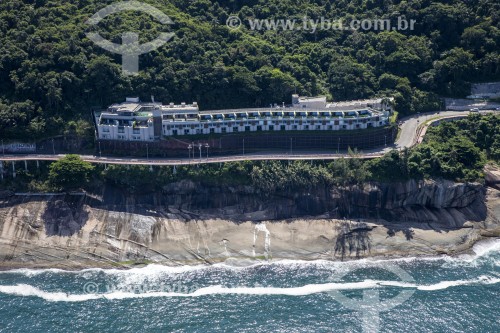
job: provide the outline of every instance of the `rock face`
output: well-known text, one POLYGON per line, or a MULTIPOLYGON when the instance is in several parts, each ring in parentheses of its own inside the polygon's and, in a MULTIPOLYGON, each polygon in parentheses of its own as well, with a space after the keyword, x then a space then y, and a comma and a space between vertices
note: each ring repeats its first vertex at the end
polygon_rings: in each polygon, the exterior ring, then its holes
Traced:
POLYGON ((496 166, 490 165, 488 165, 485 170, 485 181, 487 185, 497 189, 500 190, 500 168, 496 166))
POLYGON ((305 192, 292 191, 266 195, 249 186, 225 187, 205 187, 190 181, 182 181, 165 186, 162 193, 131 196, 110 187, 104 190, 102 199, 94 205, 132 212, 139 212, 146 207, 169 209, 176 212, 185 212, 185 221, 201 215, 237 221, 253 221, 274 220, 322 215, 334 218, 380 218, 390 221, 437 222, 452 225, 469 220, 479 221, 484 220, 486 213, 484 202, 485 187, 480 184, 468 183, 455 183, 447 181, 412 181, 389 184, 369 183, 362 186, 327 188, 318 188, 313 191, 305 192), (453 216, 442 215, 439 211, 445 212, 453 216))
POLYGON ((232 257, 250 259, 288 258, 293 259, 340 259, 379 255, 396 255, 450 253, 467 249, 478 239, 498 236, 499 191, 490 188, 486 201, 486 188, 478 184, 457 184, 450 182, 414 182, 387 184, 367 184, 361 187, 325 189, 321 188, 308 192, 295 192, 266 195, 250 187, 204 187, 189 181, 166 185, 161 194, 129 195, 111 187, 105 188, 100 196, 85 195, 21 196, 11 194, 0 197, 0 267, 60 266, 65 268, 124 265, 124 262, 147 260, 173 265, 218 262, 232 257))
POLYGON ((337 190, 334 196, 337 200, 337 205, 340 211, 345 213, 349 216, 360 216, 368 218, 382 218, 389 221, 422 222, 437 222, 443 225, 452 226, 459 226, 468 220, 477 221, 485 220, 486 214, 486 207, 484 203, 485 189, 481 184, 471 184, 455 183, 448 181, 411 181, 405 183, 383 184, 369 184, 359 187, 337 190))
POLYGON ((358 206, 383 209, 394 209, 415 206, 424 206, 430 208, 444 209, 449 208, 464 208, 474 203, 478 198, 483 199, 482 193, 484 190, 480 184, 459 184, 448 181, 435 182, 433 181, 418 181, 411 180, 405 183, 374 185, 370 184, 356 191, 354 201, 358 201, 358 206))

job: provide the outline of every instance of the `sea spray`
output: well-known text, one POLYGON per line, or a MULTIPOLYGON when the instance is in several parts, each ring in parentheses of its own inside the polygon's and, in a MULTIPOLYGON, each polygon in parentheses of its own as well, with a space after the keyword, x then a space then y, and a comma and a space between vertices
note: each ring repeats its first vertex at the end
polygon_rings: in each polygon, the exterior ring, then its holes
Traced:
POLYGON ((353 299, 355 304, 367 293, 378 293, 384 305, 404 292, 411 292, 411 297, 380 315, 380 332, 419 331, 478 332, 492 332, 498 329, 498 296, 500 277, 497 264, 500 257, 496 240, 479 244, 470 255, 453 257, 407 258, 394 260, 368 259, 347 262, 313 261, 264 261, 229 258, 226 262, 214 265, 184 266, 173 267, 154 265, 126 270, 116 269, 89 269, 77 271, 66 271, 57 269, 39 270, 13 270, 0 273, 0 327, 10 330, 13 322, 20 331, 30 330, 63 332, 70 327, 75 331, 113 332, 118 329, 133 331, 240 331, 244 332, 295 331, 306 332, 359 331, 361 314, 345 306, 344 298, 353 299), (396 265, 414 278, 409 282, 386 270, 391 266, 396 265))

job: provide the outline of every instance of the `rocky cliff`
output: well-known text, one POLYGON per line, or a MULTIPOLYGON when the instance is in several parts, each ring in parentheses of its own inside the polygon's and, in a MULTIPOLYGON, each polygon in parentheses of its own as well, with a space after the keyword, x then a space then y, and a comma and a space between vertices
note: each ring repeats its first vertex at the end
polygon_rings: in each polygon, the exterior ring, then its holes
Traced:
POLYGON ((183 219, 187 221, 201 217, 222 218, 237 222, 252 221, 278 220, 308 216, 322 216, 331 218, 370 219, 383 219, 389 221, 428 222, 437 222, 445 226, 459 226, 466 220, 481 221, 486 217, 485 194, 485 187, 479 184, 465 183, 455 183, 447 181, 412 181, 388 184, 370 183, 360 186, 321 188, 305 192, 296 191, 282 192, 270 194, 262 193, 250 186, 227 187, 205 186, 188 181, 183 181, 164 186, 162 193, 142 195, 128 195, 111 187, 105 189, 99 202, 93 201, 93 207, 100 206, 122 211, 143 213, 148 207, 155 210, 178 213, 184 212, 183 219))
POLYGON ((233 258, 253 260, 275 258, 314 259, 341 259, 374 255, 397 255, 449 253, 465 250, 479 238, 498 236, 498 222, 499 192, 494 189, 488 191, 481 184, 458 184, 450 182, 414 181, 390 184, 370 184, 341 188, 318 188, 313 191, 264 194, 251 187, 208 187, 188 181, 166 185, 162 192, 139 195, 131 195, 112 187, 106 187, 101 194, 19 195, 7 192, 0 192, 0 267, 52 266, 73 267, 124 265, 139 261, 151 261, 173 264, 216 262, 233 258))

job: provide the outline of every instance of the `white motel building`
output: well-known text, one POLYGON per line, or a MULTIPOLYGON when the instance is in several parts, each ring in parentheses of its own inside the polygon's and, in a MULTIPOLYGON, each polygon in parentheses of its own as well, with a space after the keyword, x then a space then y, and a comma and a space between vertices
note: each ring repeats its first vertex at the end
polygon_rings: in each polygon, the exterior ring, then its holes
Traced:
POLYGON ((375 99, 328 103, 325 97, 302 97, 292 95, 292 106, 275 106, 267 108, 219 110, 209 111, 200 111, 197 103, 176 105, 172 103, 165 105, 153 102, 143 103, 137 98, 127 98, 125 102, 111 105, 107 110, 95 113, 98 134, 98 138, 102 140, 147 141, 159 140, 166 137, 210 134, 239 133, 265 131, 330 131, 363 129, 384 126, 389 123, 389 117, 392 110, 388 102, 393 99, 375 99))

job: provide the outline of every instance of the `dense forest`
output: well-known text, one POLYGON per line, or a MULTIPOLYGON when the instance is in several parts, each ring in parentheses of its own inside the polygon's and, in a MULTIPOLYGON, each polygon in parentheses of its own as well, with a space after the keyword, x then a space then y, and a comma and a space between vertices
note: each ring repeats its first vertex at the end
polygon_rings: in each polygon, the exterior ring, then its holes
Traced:
POLYGON ((102 21, 97 29, 104 38, 120 44, 122 32, 139 32, 141 42, 153 40, 161 32, 175 32, 175 37, 160 49, 140 57, 140 76, 124 76, 121 72, 121 56, 107 52, 91 42, 84 33, 90 29, 85 22, 96 12, 114 1, 80 0, 5 0, 0 2, 0 137, 8 139, 40 138, 83 129, 90 120, 90 108, 108 105, 132 94, 149 101, 151 95, 164 103, 197 101, 203 109, 231 107, 266 106, 270 103, 290 102, 290 93, 295 92, 305 95, 325 95, 334 100, 341 100, 390 95, 396 97, 396 108, 402 115, 440 108, 439 96, 463 96, 468 93, 470 82, 500 80, 500 32, 499 28, 500 4, 497 0, 417 0, 409 1, 387 0, 226 0, 219 1, 199 0, 145 0, 171 17, 174 22, 171 26, 162 25, 146 14, 127 12, 112 15, 102 21), (399 15, 416 21, 414 31, 303 31, 251 31, 248 27, 232 30, 224 25, 230 14, 237 14, 243 20, 250 18, 268 19, 319 18, 344 19, 387 18, 393 20, 399 15))

